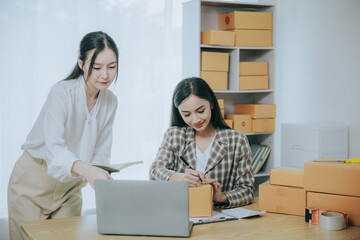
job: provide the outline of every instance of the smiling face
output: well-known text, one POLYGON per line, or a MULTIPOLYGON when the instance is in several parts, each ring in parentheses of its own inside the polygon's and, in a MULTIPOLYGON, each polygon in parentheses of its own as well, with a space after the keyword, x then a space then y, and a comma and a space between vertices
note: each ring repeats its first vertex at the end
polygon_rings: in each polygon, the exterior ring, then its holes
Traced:
POLYGON ((211 123, 211 107, 209 101, 202 99, 198 97, 193 94, 191 94, 188 98, 184 99, 179 106, 178 109, 182 118, 186 124, 193 128, 198 132, 208 131, 208 130, 212 128, 211 123))
POLYGON ((100 52, 98 54, 94 62, 90 77, 88 74, 92 57, 95 51, 95 49, 88 52, 84 65, 80 59, 79 61, 79 65, 82 69, 84 73, 84 78, 86 81, 86 85, 87 91, 93 92, 97 93, 99 90, 103 90, 109 87, 115 78, 117 71, 117 61, 116 54, 110 48, 106 47, 100 52))

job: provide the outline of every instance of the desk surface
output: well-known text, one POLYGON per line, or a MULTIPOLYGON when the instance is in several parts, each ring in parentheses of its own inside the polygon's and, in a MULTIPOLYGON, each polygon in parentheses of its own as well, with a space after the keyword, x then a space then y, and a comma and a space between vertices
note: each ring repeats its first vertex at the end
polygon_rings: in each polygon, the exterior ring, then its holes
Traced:
MULTIPOLYGON (((360 239, 360 227, 349 226, 346 230, 336 231, 331 231, 323 229, 318 226, 308 224, 304 221, 304 217, 291 215, 267 213, 260 216, 232 221, 198 225, 193 226, 190 239, 205 239, 209 240, 216 239, 275 239, 331 239, 360 239)), ((100 235, 97 232, 96 215, 88 215, 86 216, 30 222, 22 224, 23 230, 31 240, 46 240, 50 239, 55 240, 75 240, 79 239, 94 240, 123 239, 160 239, 159 237, 100 235)), ((246 206, 246 208, 257 210, 257 198, 253 204, 246 206)), ((180 239, 178 238, 161 237, 162 240, 169 239, 180 239)))

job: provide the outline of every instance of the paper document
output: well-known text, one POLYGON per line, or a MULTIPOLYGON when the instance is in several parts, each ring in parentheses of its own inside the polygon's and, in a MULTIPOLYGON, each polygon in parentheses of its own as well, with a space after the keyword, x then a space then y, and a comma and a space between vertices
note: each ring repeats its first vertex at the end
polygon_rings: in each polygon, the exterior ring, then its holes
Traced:
POLYGON ((109 165, 99 164, 96 163, 92 164, 92 165, 100 168, 104 170, 109 172, 110 173, 114 172, 118 172, 123 169, 130 166, 143 163, 143 161, 134 161, 132 162, 127 162, 119 164, 113 164, 109 165))
POLYGON ((254 216, 266 213, 266 211, 257 211, 246 209, 247 208, 237 207, 239 208, 226 209, 217 211, 213 210, 212 212, 212 216, 210 217, 192 218, 188 219, 193 222, 194 225, 201 224, 219 222, 223 221, 236 220, 243 218, 254 216))

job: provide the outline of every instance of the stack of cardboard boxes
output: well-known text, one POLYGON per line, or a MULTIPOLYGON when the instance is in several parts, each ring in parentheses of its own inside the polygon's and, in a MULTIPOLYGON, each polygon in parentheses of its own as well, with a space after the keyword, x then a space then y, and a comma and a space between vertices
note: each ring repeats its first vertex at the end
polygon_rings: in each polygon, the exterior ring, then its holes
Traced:
POLYGON ((201 51, 201 68, 200 77, 206 81, 213 90, 228 90, 228 83, 227 78, 228 80, 229 58, 229 53, 223 52, 213 52, 201 51))
MULTIPOLYGON (((311 161, 304 164, 304 170, 292 168, 275 168, 270 171, 270 182, 265 182, 259 186, 259 209, 271 212, 281 213, 304 216, 305 214, 305 208, 312 209, 317 209, 325 211, 332 211, 341 212, 348 215, 348 221, 349 225, 360 226, 360 188, 358 184, 360 181, 360 164, 356 163, 330 162, 319 162, 311 161)), ((334 159, 318 159, 321 160, 336 160, 334 159)))
POLYGON ((268 65, 268 62, 240 62, 239 65, 239 90, 258 90, 269 89, 268 65))

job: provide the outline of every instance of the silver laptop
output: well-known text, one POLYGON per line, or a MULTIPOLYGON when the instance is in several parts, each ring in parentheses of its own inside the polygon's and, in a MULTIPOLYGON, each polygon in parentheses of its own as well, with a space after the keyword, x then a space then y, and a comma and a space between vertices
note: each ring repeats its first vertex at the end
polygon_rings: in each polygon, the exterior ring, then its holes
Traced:
POLYGON ((192 229, 192 222, 189 222, 189 210, 188 183, 184 182, 154 181, 126 180, 95 180, 96 211, 98 232, 101 234, 142 235, 163 236, 189 237, 192 229))

